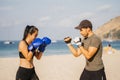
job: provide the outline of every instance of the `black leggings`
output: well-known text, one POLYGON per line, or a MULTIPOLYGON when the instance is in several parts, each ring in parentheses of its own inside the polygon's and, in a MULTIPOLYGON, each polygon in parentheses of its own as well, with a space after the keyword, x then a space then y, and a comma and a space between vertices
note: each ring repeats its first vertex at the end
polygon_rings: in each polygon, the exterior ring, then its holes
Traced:
POLYGON ((104 71, 104 67, 103 69, 101 69, 97 71, 89 71, 85 69, 84 70, 81 75, 80 80, 106 80, 106 76, 104 71))
POLYGON ((16 75, 16 80, 39 80, 38 76, 36 75, 35 70, 34 68, 29 69, 27 68, 19 67, 19 68, 16 75))

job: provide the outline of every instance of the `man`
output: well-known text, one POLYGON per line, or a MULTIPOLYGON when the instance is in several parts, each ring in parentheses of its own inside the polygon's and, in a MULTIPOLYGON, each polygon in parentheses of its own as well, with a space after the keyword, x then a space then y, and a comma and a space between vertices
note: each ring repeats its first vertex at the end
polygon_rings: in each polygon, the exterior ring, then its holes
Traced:
POLYGON ((78 38, 78 37, 74 39, 74 41, 78 47, 76 50, 72 44, 71 45, 71 40, 73 40, 69 37, 64 38, 65 44, 66 42, 68 46, 73 55, 76 57, 80 56, 82 53, 86 59, 86 64, 84 69, 81 75, 80 80, 106 80, 106 76, 104 71, 104 67, 102 57, 102 43, 100 39, 93 33, 92 28, 92 23, 88 20, 85 20, 81 21, 79 25, 76 27, 74 28, 80 30, 80 34, 85 38, 81 41, 81 38, 78 38))

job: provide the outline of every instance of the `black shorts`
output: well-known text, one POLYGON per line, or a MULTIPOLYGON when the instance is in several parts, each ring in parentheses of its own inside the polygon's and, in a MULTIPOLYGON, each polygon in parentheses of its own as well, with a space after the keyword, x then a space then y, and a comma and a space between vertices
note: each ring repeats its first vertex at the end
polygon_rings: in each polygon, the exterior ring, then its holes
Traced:
POLYGON ((38 76, 36 75, 35 70, 34 68, 29 69, 27 68, 19 67, 19 68, 16 75, 16 80, 39 80, 38 76))
POLYGON ((103 69, 101 69, 97 71, 89 71, 85 69, 83 71, 79 80, 106 80, 106 76, 104 71, 104 67, 103 69))

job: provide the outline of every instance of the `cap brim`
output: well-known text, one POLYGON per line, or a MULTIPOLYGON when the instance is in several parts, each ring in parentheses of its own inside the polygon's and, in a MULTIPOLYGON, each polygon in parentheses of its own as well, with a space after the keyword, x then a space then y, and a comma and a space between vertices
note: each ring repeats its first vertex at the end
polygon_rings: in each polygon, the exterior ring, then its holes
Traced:
POLYGON ((74 28, 80 30, 82 28, 79 26, 77 26, 74 28))

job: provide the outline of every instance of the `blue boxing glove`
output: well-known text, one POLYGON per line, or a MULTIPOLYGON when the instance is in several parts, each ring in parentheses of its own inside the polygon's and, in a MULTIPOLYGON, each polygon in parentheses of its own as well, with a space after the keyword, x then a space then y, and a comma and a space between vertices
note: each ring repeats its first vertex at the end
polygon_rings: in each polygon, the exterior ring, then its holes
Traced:
POLYGON ((34 52, 39 46, 43 44, 43 42, 40 38, 36 38, 28 47, 28 50, 33 52, 34 54, 34 52))
POLYGON ((43 37, 42 41, 43 41, 45 45, 49 45, 51 43, 51 39, 47 37, 43 37))
POLYGON ((38 49, 39 52, 44 52, 46 47, 47 46, 40 45, 38 49))
POLYGON ((47 45, 49 45, 51 43, 51 39, 50 39, 47 37, 43 37, 43 40, 42 38, 43 43, 39 46, 38 50, 41 52, 44 52, 47 45))

